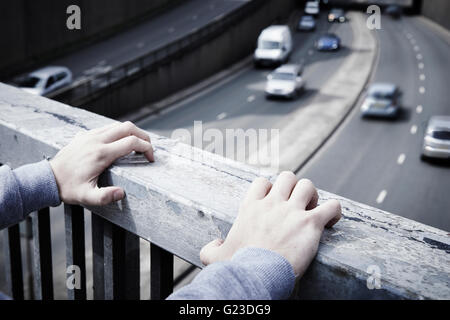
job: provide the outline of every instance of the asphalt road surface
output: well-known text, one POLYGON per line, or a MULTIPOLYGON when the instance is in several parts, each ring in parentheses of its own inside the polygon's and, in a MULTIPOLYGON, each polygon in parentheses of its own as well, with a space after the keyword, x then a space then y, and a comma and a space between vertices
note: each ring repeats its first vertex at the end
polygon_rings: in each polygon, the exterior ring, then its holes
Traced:
POLYGON ((450 231, 450 168, 447 163, 427 163, 420 160, 421 147, 427 121, 431 115, 450 115, 450 54, 450 42, 444 40, 444 36, 433 31, 417 17, 405 17, 397 22, 383 16, 382 23, 382 30, 377 31, 380 45, 380 57, 373 81, 388 81, 398 84, 403 92, 403 115, 398 121, 361 120, 358 106, 339 130, 310 163, 299 172, 299 176, 309 178, 320 188, 369 205, 445 230, 450 231))
POLYGON ((84 77, 105 71, 132 60, 143 55, 176 39, 183 37, 194 29, 202 27, 213 20, 217 17, 227 13, 244 4, 244 0, 189 0, 157 16, 153 17, 147 21, 99 42, 93 44, 63 57, 56 59, 48 64, 66 66, 72 71, 74 78, 79 80, 84 77))
MULTIPOLYGON (((258 69, 248 66, 235 74, 176 105, 167 112, 139 121, 138 125, 148 130, 169 137, 176 128, 185 128, 192 132, 194 121, 202 121, 203 129, 216 128, 223 132, 227 129, 280 129, 289 119, 289 114, 297 109, 307 106, 310 100, 320 94, 320 87, 338 68, 349 52, 348 46, 352 43, 352 29, 349 23, 339 24, 329 24, 322 15, 315 32, 301 33, 293 31, 294 50, 288 63, 304 63, 305 67, 303 74, 306 84, 305 89, 296 100, 266 100, 264 92, 266 78, 271 69, 258 69), (333 32, 341 37, 343 46, 338 52, 317 52, 314 48, 314 42, 319 36, 327 31, 333 32)), ((298 16, 292 21, 297 21, 298 16)))

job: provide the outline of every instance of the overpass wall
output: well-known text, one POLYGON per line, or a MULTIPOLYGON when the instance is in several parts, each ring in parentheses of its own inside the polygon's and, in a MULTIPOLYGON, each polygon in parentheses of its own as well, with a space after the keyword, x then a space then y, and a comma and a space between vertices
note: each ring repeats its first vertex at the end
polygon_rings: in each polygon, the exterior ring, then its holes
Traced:
POLYGON ((181 0, 153 0, 149 1, 135 0, 57 0, 41 0, 37 1, 27 0, 0 1, 0 62, 0 78, 4 78, 14 73, 19 72, 36 64, 68 52, 88 43, 113 33, 119 29, 138 22, 143 18, 153 14, 166 7, 181 0), (66 21, 69 16, 66 12, 67 7, 74 4, 79 6, 81 10, 81 30, 69 30, 66 26, 66 21))
POLYGON ((141 108, 150 103, 155 102, 206 78, 227 67, 252 53, 256 45, 257 38, 262 29, 269 25, 289 16, 297 2, 290 0, 278 0, 276 1, 266 1, 247 16, 225 30, 220 34, 212 39, 207 39, 200 45, 189 51, 178 55, 155 68, 138 73, 135 77, 131 77, 87 99, 83 99, 73 103, 90 111, 111 117, 118 117, 141 108))
POLYGON ((450 17, 449 19, 450 11, 450 1, 446 0, 427 0, 422 2, 422 15, 434 21, 444 27, 448 30, 450 30, 450 17))

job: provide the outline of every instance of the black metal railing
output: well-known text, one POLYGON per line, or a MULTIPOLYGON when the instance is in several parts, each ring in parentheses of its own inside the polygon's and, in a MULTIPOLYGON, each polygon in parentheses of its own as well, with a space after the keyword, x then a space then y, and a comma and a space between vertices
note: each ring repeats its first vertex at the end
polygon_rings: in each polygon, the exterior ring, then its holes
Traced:
MULTIPOLYGON (((124 299, 140 299, 140 237, 112 223, 98 215, 92 213, 93 298, 97 300, 124 299)), ((29 288, 28 296, 33 299, 42 300, 54 300, 54 294, 50 221, 50 212, 48 207, 30 215, 27 221, 31 226, 32 247, 31 252, 31 269, 32 284, 29 288)), ((67 270, 73 270, 72 266, 76 266, 79 277, 76 288, 67 288, 67 299, 72 300, 87 300, 85 230, 85 210, 82 206, 64 204, 66 255, 66 264, 67 270)), ((4 256, 5 284, 4 293, 13 299, 20 300, 24 299, 25 293, 22 252, 27 249, 21 247, 21 237, 19 223, 4 230, 3 252, 4 256)), ((151 243, 150 249, 151 263, 150 290, 152 299, 164 299, 173 292, 174 282, 179 282, 181 277, 186 276, 185 272, 174 280, 174 259, 171 253, 151 243)))

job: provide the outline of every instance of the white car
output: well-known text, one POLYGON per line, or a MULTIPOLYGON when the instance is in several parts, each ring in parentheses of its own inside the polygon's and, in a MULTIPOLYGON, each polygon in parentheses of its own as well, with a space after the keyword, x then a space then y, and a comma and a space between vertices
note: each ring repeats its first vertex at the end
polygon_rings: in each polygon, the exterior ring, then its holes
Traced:
POLYGON ((45 95, 51 92, 68 85, 72 82, 72 73, 68 68, 60 66, 49 66, 32 72, 23 78, 18 80, 17 83, 18 87, 30 93, 38 95, 45 95))
POLYGON ((424 138, 421 157, 423 161, 432 158, 446 159, 450 160, 450 116, 432 116, 429 121, 424 138))
POLYGON ((272 25, 263 30, 258 38, 257 47, 254 53, 253 61, 256 67, 264 65, 279 65, 287 61, 292 51, 293 45, 292 36, 289 27, 285 25, 272 25))
POLYGON ((295 98, 298 94, 301 89, 303 89, 305 82, 301 76, 303 69, 301 65, 295 64, 287 64, 281 66, 274 71, 268 75, 267 80, 265 91, 266 97, 269 98, 275 96, 291 98, 295 98))
POLYGON ((304 10, 306 14, 311 15, 318 15, 320 11, 319 6, 319 2, 317 1, 307 1, 305 5, 305 10, 304 10))

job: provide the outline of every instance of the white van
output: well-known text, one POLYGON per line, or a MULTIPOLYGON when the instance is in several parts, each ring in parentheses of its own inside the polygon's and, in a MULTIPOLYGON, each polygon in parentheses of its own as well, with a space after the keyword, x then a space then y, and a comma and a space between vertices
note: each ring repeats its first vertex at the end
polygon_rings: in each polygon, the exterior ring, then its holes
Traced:
POLYGON ((292 37, 289 27, 285 25, 273 25, 263 30, 258 38, 257 47, 254 54, 254 66, 271 65, 277 65, 285 63, 288 60, 293 48, 292 37))

